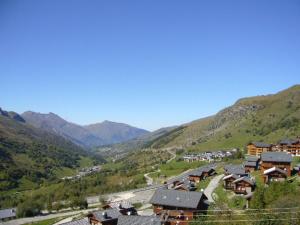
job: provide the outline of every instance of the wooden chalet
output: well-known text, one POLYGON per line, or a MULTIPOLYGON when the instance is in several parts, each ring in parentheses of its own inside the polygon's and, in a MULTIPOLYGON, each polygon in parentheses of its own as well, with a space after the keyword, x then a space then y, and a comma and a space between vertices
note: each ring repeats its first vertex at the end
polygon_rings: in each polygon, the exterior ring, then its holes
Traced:
POLYGON ((281 151, 286 152, 294 156, 300 156, 300 138, 296 138, 298 139, 292 140, 288 139, 280 141, 278 145, 277 146, 278 150, 281 151))
POLYGON ((275 181, 284 181, 287 177, 287 171, 285 171, 281 169, 276 167, 273 167, 264 171, 264 177, 263 175, 264 182, 268 184, 269 183, 275 181))
POLYGON ((240 177, 232 182, 233 186, 233 191, 237 194, 242 194, 246 195, 251 193, 254 189, 255 184, 253 180, 248 177, 240 177))
POLYGON ((119 210, 120 213, 124 215, 128 215, 128 214, 132 215, 136 215, 137 213, 136 209, 134 207, 130 202, 126 201, 119 201, 117 202, 113 202, 109 203, 104 206, 103 205, 103 209, 115 209, 119 210))
POLYGON ((287 176, 291 176, 291 167, 292 157, 290 154, 283 152, 266 152, 261 154, 261 163, 260 167, 263 174, 264 174, 264 171, 274 167, 278 168, 286 172, 287 174, 287 176))
POLYGON ((194 182, 190 180, 186 179, 183 180, 179 182, 176 182, 173 188, 171 188, 175 190, 188 191, 195 191, 197 189, 194 182))
POLYGON ((258 170, 259 164, 259 158, 255 156, 248 156, 246 159, 245 163, 244 161, 244 166, 245 170, 247 173, 252 172, 256 170, 258 170))
POLYGON ((118 219, 119 216, 122 215, 118 209, 108 209, 101 211, 97 211, 90 214, 88 216, 89 221, 91 225, 117 225, 118 219))
POLYGON ((156 215, 162 216, 165 220, 170 221, 170 225, 177 224, 187 224, 192 220, 194 216, 200 212, 199 210, 204 211, 207 209, 208 205, 207 198, 204 193, 200 192, 180 191, 176 190, 164 189, 157 189, 149 202, 153 205, 153 210, 156 215))
POLYGON ((265 143, 261 142, 252 142, 247 145, 247 151, 248 155, 256 156, 260 156, 263 152, 267 152, 272 151, 272 145, 270 144, 265 143))
POLYGON ((214 168, 209 166, 205 167, 201 167, 192 171, 188 173, 189 180, 195 182, 195 183, 199 183, 200 181, 205 179, 210 176, 214 175, 216 173, 214 168))
POLYGON ((233 182, 241 177, 235 174, 230 174, 226 176, 223 179, 223 187, 228 190, 234 190, 235 185, 234 184, 233 182))

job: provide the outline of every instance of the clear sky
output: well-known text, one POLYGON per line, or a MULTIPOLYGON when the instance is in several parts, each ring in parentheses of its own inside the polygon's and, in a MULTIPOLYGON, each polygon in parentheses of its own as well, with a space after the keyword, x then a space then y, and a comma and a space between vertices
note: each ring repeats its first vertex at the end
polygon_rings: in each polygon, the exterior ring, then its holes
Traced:
POLYGON ((274 93, 300 82, 300 1, 265 0, 233 1, 228 0, 212 1, 139 0, 101 1, 52 0, 46 1, 0 0, 0 80, 1 84, 0 107, 20 113, 29 110, 46 113, 53 112, 70 121, 80 124, 87 124, 108 120, 122 122, 151 130, 166 126, 179 124, 213 114, 226 106, 233 104, 238 98, 256 95, 274 93))

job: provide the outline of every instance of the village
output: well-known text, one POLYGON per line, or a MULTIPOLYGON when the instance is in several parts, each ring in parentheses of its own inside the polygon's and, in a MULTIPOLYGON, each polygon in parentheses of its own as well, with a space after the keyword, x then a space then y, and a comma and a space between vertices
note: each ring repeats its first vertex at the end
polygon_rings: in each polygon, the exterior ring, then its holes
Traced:
MULTIPOLYGON (((201 183, 209 179, 211 184, 214 179, 224 190, 232 193, 237 196, 241 196, 247 201, 246 208, 255 192, 257 179, 261 179, 266 187, 273 182, 280 182, 293 179, 299 179, 300 175, 300 163, 292 166, 293 158, 300 155, 300 139, 295 140, 284 140, 275 145, 258 142, 252 142, 247 145, 247 153, 242 164, 220 164, 219 159, 235 154, 236 150, 215 152, 209 152, 193 155, 198 160, 207 160, 208 164, 186 172, 181 175, 168 180, 161 185, 155 188, 154 191, 147 204, 151 206, 146 213, 136 209, 133 203, 128 199, 108 200, 102 205, 102 209, 98 211, 91 211, 86 217, 65 223, 62 225, 127 225, 131 224, 158 225, 187 225, 200 215, 205 214, 210 205, 214 202, 213 190, 208 191, 207 189, 199 188, 201 183), (218 159, 212 163, 213 159, 218 159), (255 176, 259 173, 259 177, 255 176)), ((16 218, 16 209, 8 209, 0 211, 1 221, 16 218)), ((90 168, 80 171, 84 173, 94 172, 95 169, 90 168)), ((191 155, 185 155, 184 158, 190 163, 191 155)))

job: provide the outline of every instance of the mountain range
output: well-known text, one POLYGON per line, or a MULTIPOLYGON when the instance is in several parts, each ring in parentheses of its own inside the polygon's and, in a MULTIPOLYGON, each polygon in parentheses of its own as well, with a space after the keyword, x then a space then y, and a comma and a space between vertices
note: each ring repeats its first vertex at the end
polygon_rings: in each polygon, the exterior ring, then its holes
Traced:
POLYGON ((131 126, 126 124, 107 121, 100 123, 90 124, 92 125, 81 126, 67 121, 63 119, 57 115, 53 113, 44 114, 28 111, 20 115, 25 119, 25 121, 35 127, 40 128, 47 131, 55 133, 62 136, 76 144, 85 147, 93 147, 103 145, 113 144, 122 142, 130 140, 149 133, 149 131, 131 126))

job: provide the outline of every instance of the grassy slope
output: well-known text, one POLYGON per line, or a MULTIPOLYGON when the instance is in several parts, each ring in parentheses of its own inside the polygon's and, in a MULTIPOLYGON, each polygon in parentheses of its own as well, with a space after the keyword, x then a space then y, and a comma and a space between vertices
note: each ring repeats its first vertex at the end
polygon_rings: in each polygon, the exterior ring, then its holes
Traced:
POLYGON ((288 137, 293 138, 300 134, 300 85, 296 85, 288 89, 273 95, 261 96, 241 99, 231 106, 221 111, 214 116, 209 117, 192 122, 186 125, 176 132, 172 131, 151 143, 153 147, 184 146, 193 151, 201 150, 239 147, 242 148, 250 141, 257 141, 276 142, 284 137, 288 137))

